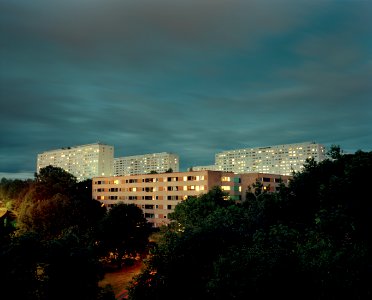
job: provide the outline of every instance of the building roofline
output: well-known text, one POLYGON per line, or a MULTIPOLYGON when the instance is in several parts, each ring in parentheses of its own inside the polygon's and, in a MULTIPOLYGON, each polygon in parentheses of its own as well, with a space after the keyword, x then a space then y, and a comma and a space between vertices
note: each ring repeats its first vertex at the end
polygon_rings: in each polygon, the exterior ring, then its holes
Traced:
POLYGON ((124 156, 114 158, 115 160, 122 159, 134 158, 144 156, 158 155, 163 154, 167 154, 179 156, 178 154, 171 152, 158 152, 156 153, 139 154, 136 155, 124 156))
POLYGON ((287 175, 268 173, 256 172, 244 173, 240 173, 238 174, 231 171, 210 170, 201 170, 199 171, 185 171, 166 173, 167 172, 160 173, 156 173, 134 174, 122 175, 102 176, 97 176, 93 177, 93 179, 106 178, 111 178, 130 177, 134 177, 145 176, 149 177, 154 176, 163 176, 167 175, 171 177, 172 175, 176 175, 176 174, 180 175, 194 173, 218 173, 229 174, 237 176, 246 175, 271 175, 283 177, 292 177, 291 175, 287 175))
POLYGON ((109 145, 104 143, 98 142, 94 143, 81 145, 70 146, 58 148, 44 151, 41 153, 39 154, 41 154, 54 151, 68 150, 80 148, 96 145, 98 145, 114 147, 113 145, 109 145))
POLYGON ((281 144, 267 146, 251 147, 249 147, 236 149, 224 150, 216 153, 216 154, 220 154, 221 153, 235 151, 257 149, 257 150, 262 149, 267 149, 279 147, 284 146, 298 145, 307 144, 317 145, 324 146, 323 144, 317 143, 314 141, 306 141, 297 143, 281 144))

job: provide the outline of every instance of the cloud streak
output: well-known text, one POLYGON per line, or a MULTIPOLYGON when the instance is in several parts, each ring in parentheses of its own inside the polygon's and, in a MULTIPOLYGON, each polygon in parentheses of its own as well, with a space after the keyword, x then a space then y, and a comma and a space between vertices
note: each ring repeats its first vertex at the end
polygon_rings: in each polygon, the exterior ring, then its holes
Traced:
POLYGON ((0 125, 0 171, 7 174, 21 172, 34 173, 37 153, 51 149, 101 141, 115 146, 117 156, 169 151, 180 154, 182 169, 193 165, 213 163, 215 152, 230 149, 314 140, 327 145, 338 143, 346 150, 353 151, 359 149, 372 150, 371 82, 372 76, 372 25, 368 13, 372 8, 370 1, 293 1, 194 0, 190 1, 144 0, 130 1, 108 0, 52 1, 0 0, 0 27, 4 29, 0 40, 1 54, 0 90, 1 96, 0 125))

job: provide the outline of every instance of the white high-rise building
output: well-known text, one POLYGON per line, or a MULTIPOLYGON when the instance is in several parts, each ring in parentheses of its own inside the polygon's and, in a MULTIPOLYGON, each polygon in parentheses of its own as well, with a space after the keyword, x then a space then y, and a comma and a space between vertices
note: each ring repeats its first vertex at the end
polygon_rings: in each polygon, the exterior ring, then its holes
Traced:
POLYGON ((82 181, 86 179, 90 179, 97 176, 113 176, 114 147, 109 145, 98 143, 93 144, 82 145, 52 150, 38 154, 37 159, 37 172, 39 172, 41 168, 51 165, 52 166, 59 167, 63 169, 76 177, 78 181, 82 181))
POLYGON ((158 153, 139 155, 115 158, 114 161, 114 175, 117 176, 134 175, 143 174, 147 174, 152 172, 163 173, 170 169, 174 172, 179 172, 179 156, 175 154, 166 152, 158 153))
POLYGON ((187 170, 190 171, 200 171, 207 170, 214 171, 218 170, 217 166, 215 165, 204 165, 202 166, 193 166, 187 170))
POLYGON ((287 144, 263 147, 239 149, 220 152, 215 155, 216 170, 232 172, 239 174, 244 173, 256 173, 254 172, 286 175, 292 175, 293 171, 297 172, 301 171, 307 158, 314 158, 317 163, 325 159, 325 148, 323 145, 312 142, 302 142, 304 143, 287 144))

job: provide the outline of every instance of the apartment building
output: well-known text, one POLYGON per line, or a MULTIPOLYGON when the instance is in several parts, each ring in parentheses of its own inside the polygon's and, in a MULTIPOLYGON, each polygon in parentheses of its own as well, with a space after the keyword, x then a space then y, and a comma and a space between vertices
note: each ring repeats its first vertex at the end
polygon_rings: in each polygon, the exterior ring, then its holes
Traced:
POLYGON ((86 179, 90 179, 96 176, 113 176, 114 147, 112 146, 100 143, 92 143, 94 144, 89 144, 63 148, 46 151, 37 155, 37 173, 42 168, 50 165, 61 168, 75 176, 79 182, 86 179))
POLYGON ((173 153, 163 152, 159 153, 156 153, 132 156, 120 157, 114 159, 114 175, 118 176, 131 175, 143 174, 147 174, 152 172, 163 173, 170 169, 171 169, 175 172, 179 172, 179 156, 173 153))
POLYGON ((239 174, 244 173, 250 173, 254 172, 287 175, 291 175, 293 171, 297 172, 301 171, 307 158, 314 158, 317 163, 325 159, 325 148, 323 145, 312 142, 304 142, 302 143, 288 144, 254 148, 249 148, 232 150, 220 152, 215 155, 215 161, 216 169, 221 171, 232 172, 239 174))
POLYGON ((246 192, 249 187, 258 180, 263 184, 265 190, 270 191, 275 191, 281 182, 287 184, 290 177, 270 174, 236 174, 230 172, 204 170, 202 171, 176 172, 171 173, 149 174, 117 176, 94 177, 92 184, 93 199, 101 201, 105 206, 109 207, 120 202, 128 204, 135 204, 144 211, 144 215, 155 228, 169 223, 168 217, 169 213, 173 212, 176 205, 189 197, 196 196, 206 193, 214 187, 219 186, 228 193, 231 199, 244 201, 246 197, 246 192))
POLYGON ((203 166, 194 166, 188 169, 188 171, 195 171, 210 170, 214 171, 218 170, 216 165, 205 165, 203 166))

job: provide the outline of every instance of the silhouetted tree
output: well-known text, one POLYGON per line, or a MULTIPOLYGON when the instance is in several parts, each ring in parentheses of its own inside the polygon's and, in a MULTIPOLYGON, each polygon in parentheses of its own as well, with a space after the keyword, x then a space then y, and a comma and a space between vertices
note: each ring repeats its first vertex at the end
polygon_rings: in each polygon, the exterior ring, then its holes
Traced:
POLYGON ((132 256, 139 252, 143 251, 146 247, 148 242, 148 237, 150 233, 150 226, 143 214, 142 210, 133 204, 118 203, 111 208, 103 219, 101 223, 100 247, 104 254, 113 253, 119 268, 121 267, 123 255, 127 255, 132 256))
POLYGON ((366 299, 371 296, 372 268, 372 239, 370 233, 372 226, 372 204, 368 187, 372 179, 372 152, 358 151, 354 154, 343 154, 338 150, 335 157, 318 163, 311 159, 307 161, 302 172, 295 173, 287 188, 282 185, 277 193, 265 193, 258 187, 257 191, 252 191, 247 201, 241 204, 231 204, 227 201, 223 202, 218 194, 190 199, 176 206, 175 213, 170 215, 174 222, 168 227, 163 229, 157 245, 145 269, 134 281, 130 289, 129 299, 173 299, 177 294, 177 299, 252 299, 277 297, 289 299, 366 299), (204 201, 210 197, 216 197, 219 201, 204 201), (221 203, 226 205, 215 205, 221 203))

